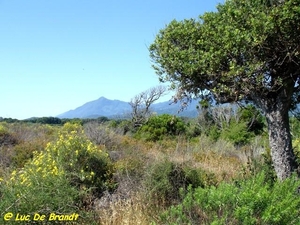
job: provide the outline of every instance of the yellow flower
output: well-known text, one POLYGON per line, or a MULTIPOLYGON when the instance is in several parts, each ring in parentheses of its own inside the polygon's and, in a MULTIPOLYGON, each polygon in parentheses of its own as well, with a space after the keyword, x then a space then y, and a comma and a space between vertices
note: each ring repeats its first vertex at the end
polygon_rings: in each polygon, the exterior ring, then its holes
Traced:
POLYGON ((27 180, 26 176, 23 180, 22 178, 21 184, 23 185, 27 180))
POLYGON ((16 170, 14 170, 11 175, 14 176, 16 175, 16 170))

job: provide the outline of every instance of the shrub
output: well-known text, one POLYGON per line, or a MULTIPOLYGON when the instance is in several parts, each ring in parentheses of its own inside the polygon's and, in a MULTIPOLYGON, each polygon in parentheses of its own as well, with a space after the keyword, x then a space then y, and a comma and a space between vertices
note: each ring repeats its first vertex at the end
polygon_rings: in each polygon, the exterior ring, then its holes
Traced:
POLYGON ((246 144, 250 142, 250 138, 254 135, 247 130, 247 123, 245 122, 241 122, 233 121, 231 122, 230 122, 229 126, 222 130, 221 135, 222 138, 231 142, 236 145, 242 145, 246 144))
MULTIPOLYGON (((210 137, 215 141, 220 137, 229 141, 236 145, 244 145, 250 143, 251 139, 256 135, 263 134, 265 125, 265 120, 260 111, 256 109, 253 105, 247 105, 244 107, 242 107, 237 110, 233 107, 216 107, 207 112, 210 116, 211 121, 199 120, 199 126, 204 128, 204 133, 210 137)), ((201 117, 205 117, 202 114, 201 117)))
POLYGON ((10 132, 6 123, 5 122, 1 122, 0 125, 0 166, 3 167, 9 167, 11 163, 11 160, 14 154, 14 152, 10 149, 13 149, 14 146, 18 144, 19 140, 10 132))
POLYGON ((208 135, 213 141, 217 141, 220 136, 220 132, 221 132, 217 125, 213 125, 208 131, 208 135))
POLYGON ((2 135, 8 132, 8 130, 6 126, 6 123, 0 123, 0 135, 2 135))
POLYGON ((214 185, 216 181, 212 173, 208 173, 201 169, 195 169, 185 166, 166 160, 154 164, 150 167, 149 172, 145 179, 145 188, 148 196, 151 200, 154 203, 158 202, 162 205, 169 205, 177 203, 181 200, 182 194, 182 190, 186 190, 189 185, 193 187, 204 187, 214 185))
POLYGON ((3 146, 12 146, 17 144, 18 142, 18 141, 13 134, 9 132, 9 131, 4 125, 0 124, 0 147, 3 146))
POLYGON ((147 176, 145 181, 145 185, 146 193, 149 198, 154 204, 158 203, 162 205, 169 205, 180 200, 180 194, 179 192, 180 188, 186 188, 188 185, 185 174, 181 166, 166 160, 153 165, 149 170, 149 174, 147 176))
POLYGON ((195 168, 185 167, 184 170, 186 178, 188 182, 191 187, 196 188, 200 187, 205 188, 205 187, 214 186, 217 184, 217 180, 215 174, 206 171, 201 168, 195 168))
POLYGON ((181 134, 185 132, 186 130, 186 126, 183 120, 177 117, 171 115, 165 114, 162 115, 150 117, 148 121, 142 126, 140 128, 137 132, 136 137, 144 139, 148 141, 154 141, 161 140, 166 136, 172 136, 181 134))
POLYGON ((99 145, 105 146, 106 149, 113 150, 118 149, 120 146, 120 135, 118 135, 115 131, 116 129, 112 127, 108 124, 99 124, 95 122, 90 122, 83 125, 84 129, 84 130, 87 137, 96 144, 99 145))
POLYGON ((14 170, 11 175, 10 179, 5 182, 1 189, 2 194, 0 207, 2 212, 10 211, 15 213, 18 212, 28 214, 38 212, 42 214, 48 214, 52 212, 74 213, 91 202, 86 202, 94 195, 100 195, 103 191, 114 187, 112 180, 113 167, 109 159, 108 154, 102 151, 85 137, 81 126, 67 123, 62 129, 57 140, 53 142, 48 143, 44 151, 34 152, 33 158, 25 164, 24 168, 20 170, 14 170))
POLYGON ((161 219, 164 224, 262 224, 266 225, 287 224, 299 224, 299 217, 300 197, 297 192, 300 182, 296 177, 292 177, 282 182, 277 182, 272 186, 265 182, 265 177, 263 172, 247 180, 230 184, 222 182, 218 187, 212 186, 208 188, 198 188, 194 189, 190 186, 181 204, 171 207, 161 215, 161 219))
POLYGON ((26 142, 22 142, 17 145, 13 148, 13 153, 14 153, 11 159, 11 165, 16 168, 22 168, 26 164, 28 160, 32 159, 35 151, 41 151, 45 148, 47 143, 43 140, 32 140, 34 141, 26 142))

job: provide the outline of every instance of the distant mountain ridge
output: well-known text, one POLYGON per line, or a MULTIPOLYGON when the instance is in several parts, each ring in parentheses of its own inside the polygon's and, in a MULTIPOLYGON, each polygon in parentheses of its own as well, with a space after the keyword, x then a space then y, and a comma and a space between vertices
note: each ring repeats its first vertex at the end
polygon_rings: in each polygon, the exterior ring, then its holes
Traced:
MULTIPOLYGON (((128 102, 117 100, 111 100, 104 97, 100 97, 99 99, 92 101, 86 103, 81 106, 58 115, 57 118, 96 118, 102 116, 111 118, 118 117, 125 118, 130 116, 131 108, 128 102)), ((181 109, 180 103, 175 104, 170 101, 167 101, 153 104, 151 108, 154 113, 161 114, 165 114, 163 113, 174 115, 189 117, 194 117, 197 115, 197 111, 196 107, 198 103, 198 100, 193 100, 186 109, 179 113, 177 112, 181 109)))

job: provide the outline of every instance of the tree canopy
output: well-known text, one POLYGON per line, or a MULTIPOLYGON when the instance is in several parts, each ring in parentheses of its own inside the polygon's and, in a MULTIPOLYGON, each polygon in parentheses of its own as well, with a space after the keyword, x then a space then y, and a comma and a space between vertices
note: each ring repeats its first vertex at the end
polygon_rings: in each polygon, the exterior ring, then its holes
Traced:
POLYGON ((199 94, 206 89, 211 91, 217 101, 224 102, 246 99, 254 99, 276 95, 282 86, 289 85, 294 92, 299 92, 298 78, 300 74, 300 47, 299 43, 300 31, 300 0, 289 0, 282 4, 278 3, 269 4, 265 1, 253 0, 231 0, 217 6, 217 12, 206 13, 198 18, 181 21, 174 20, 159 32, 154 43, 150 47, 150 55, 154 63, 153 67, 159 75, 161 81, 168 81, 172 82, 173 87, 183 91, 179 94, 184 95, 188 93, 199 94))
POLYGON ((197 19, 188 19, 181 21, 174 20, 158 33, 153 44, 149 47, 150 55, 153 61, 153 66, 162 82, 171 82, 171 88, 178 90, 175 98, 181 99, 185 97, 190 97, 202 95, 213 98, 219 103, 246 100, 251 101, 260 108, 266 114, 269 130, 269 136, 274 166, 279 178, 284 180, 295 167, 291 144, 291 140, 288 122, 288 110, 295 104, 299 102, 300 84, 299 86, 300 70, 300 0, 228 0, 223 4, 218 4, 216 12, 206 12, 197 19))

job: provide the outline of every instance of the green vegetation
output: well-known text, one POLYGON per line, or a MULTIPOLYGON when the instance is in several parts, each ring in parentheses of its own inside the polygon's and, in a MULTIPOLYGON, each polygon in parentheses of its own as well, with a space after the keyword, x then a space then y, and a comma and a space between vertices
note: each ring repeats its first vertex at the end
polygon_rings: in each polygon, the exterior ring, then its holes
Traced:
MULTIPOLYGON (((278 178, 283 180, 291 175, 297 168, 292 145, 289 122, 289 110, 294 109, 299 101, 300 88, 299 83, 300 76, 299 67, 300 62, 299 43, 300 29, 295 29, 300 22, 300 0, 227 0, 222 4, 218 4, 216 12, 206 12, 197 19, 187 19, 180 21, 173 20, 158 33, 153 43, 149 46, 150 56, 153 61, 153 66, 161 82, 169 82, 171 88, 177 91, 176 100, 185 100, 195 96, 201 96, 205 99, 219 103, 227 103, 249 101, 256 105, 264 113, 268 125, 269 139, 273 164, 278 178)), ((244 143, 248 139, 247 135, 242 138, 236 139, 236 135, 226 135, 229 139, 234 139, 238 142, 244 143)))
POLYGON ((186 129, 186 125, 184 124, 183 120, 177 117, 171 115, 165 114, 162 115, 150 117, 147 122, 140 127, 136 134, 136 137, 139 137, 144 139, 148 141, 152 140, 153 141, 162 140, 164 137, 169 136, 174 136, 179 135, 184 133, 186 129))
POLYGON ((66 214, 78 213, 85 207, 90 207, 91 201, 94 197, 99 196, 106 190, 112 190, 116 184, 112 181, 113 166, 109 159, 108 154, 104 152, 85 137, 82 127, 75 124, 66 123, 60 130, 55 141, 48 143, 43 151, 32 151, 33 157, 28 157, 27 161, 22 168, 13 170, 1 186, 1 202, 0 207, 2 213, 12 212, 16 213, 33 215, 37 212, 48 217, 52 213, 59 214, 63 208, 66 214))
POLYGON ((165 212, 160 215, 164 224, 247 224, 264 224, 268 225, 283 224, 300 224, 299 219, 299 213, 300 199, 299 195, 296 191, 300 184, 299 180, 293 176, 293 177, 281 183, 276 183, 272 186, 265 182, 265 177, 264 173, 260 173, 250 178, 236 183, 221 183, 218 187, 202 188, 198 188, 194 189, 189 187, 187 194, 185 194, 182 203, 168 208, 165 212))
MULTIPOLYGON (((207 114, 210 121, 203 122, 201 113, 198 118, 191 119, 175 117, 170 115, 152 115, 139 129, 124 133, 124 126, 130 126, 131 120, 83 121, 78 119, 60 124, 29 123, 20 121, 14 123, 0 122, 0 129, 0 195, 1 220, 6 224, 16 224, 14 220, 4 221, 4 216, 8 213, 13 213, 15 220, 17 214, 33 216, 37 213, 49 218, 51 214, 64 215, 78 214, 77 221, 64 221, 64 224, 123 224, 127 221, 132 224, 220 224, 299 224, 300 184, 296 175, 281 182, 276 179, 265 130, 265 119, 252 105, 238 109, 234 105, 231 109, 227 107, 207 107, 207 114), (213 138, 213 131, 218 135, 213 138)), ((299 121, 291 117, 294 149, 299 161, 300 152, 299 121)), ((46 224, 46 221, 30 221, 34 224, 46 224)), ((61 224, 61 221, 52 221, 51 224, 61 224)))

